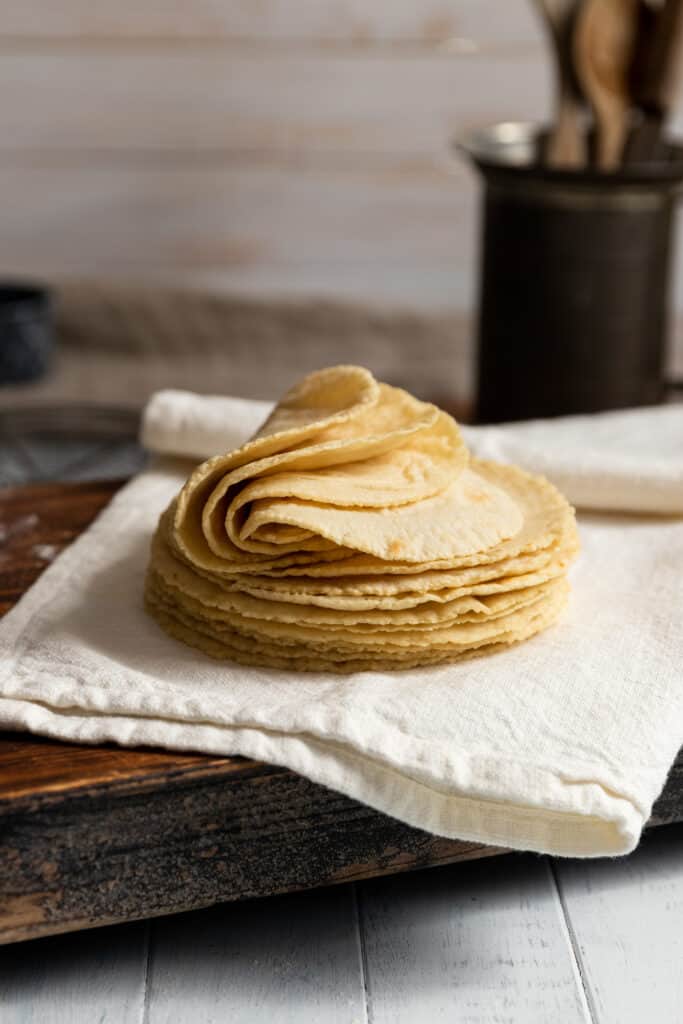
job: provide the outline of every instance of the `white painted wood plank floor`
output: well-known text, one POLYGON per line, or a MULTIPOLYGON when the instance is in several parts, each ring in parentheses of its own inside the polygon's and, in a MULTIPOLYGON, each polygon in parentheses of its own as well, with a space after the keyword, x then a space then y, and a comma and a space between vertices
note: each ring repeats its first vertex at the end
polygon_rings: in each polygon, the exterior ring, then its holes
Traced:
POLYGON ((512 855, 329 889, 219 907, 154 921, 50 938, 0 949, 0 1019, 3 1024, 244 1024, 312 1022, 323 1024, 553 1024, 679 1024, 683 1018, 683 826, 668 826, 648 833, 630 858, 597 862, 561 861, 530 855, 512 855))
MULTIPOLYGON (((0 948, 0 1024, 296 1024, 437 1024, 683 1024, 683 824, 647 832, 638 850, 628 858, 596 861, 563 860, 517 854, 307 893, 216 907, 209 910, 0 948)), ((56 443, 0 438, 0 485, 32 479, 78 479, 124 475, 139 469, 142 455, 133 443, 56 443)))

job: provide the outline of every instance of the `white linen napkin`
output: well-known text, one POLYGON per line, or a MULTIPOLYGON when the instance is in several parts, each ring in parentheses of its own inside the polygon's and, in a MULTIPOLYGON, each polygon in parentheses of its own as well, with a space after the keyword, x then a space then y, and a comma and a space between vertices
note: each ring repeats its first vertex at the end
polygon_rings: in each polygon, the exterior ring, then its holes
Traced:
MULTIPOLYGON (((573 501, 596 510, 579 516, 583 552, 572 573, 573 597, 564 619, 539 637, 489 657, 438 668, 341 676, 257 669, 214 661, 166 636, 142 610, 142 590, 150 537, 159 514, 187 476, 190 462, 166 457, 126 486, 94 523, 47 571, 0 624, 0 725, 76 741, 152 745, 217 754, 242 754, 283 765, 424 830, 446 836, 554 854, 586 857, 627 853, 634 848, 683 739, 683 406, 466 431, 468 442, 479 454, 515 461, 553 477, 573 501)), ((270 405, 164 391, 150 400, 142 437, 152 450, 200 458, 233 446, 254 432, 270 405)))

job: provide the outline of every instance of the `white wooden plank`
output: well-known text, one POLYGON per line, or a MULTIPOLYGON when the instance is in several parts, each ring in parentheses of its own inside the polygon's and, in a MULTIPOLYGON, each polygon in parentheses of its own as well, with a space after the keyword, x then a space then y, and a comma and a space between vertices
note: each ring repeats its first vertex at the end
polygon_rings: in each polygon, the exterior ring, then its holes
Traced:
POLYGON ((407 56, 398 60, 386 55, 354 56, 307 54, 231 54, 189 46, 174 50, 92 54, 10 55, 0 56, 0 150, 23 151, 190 151, 193 155, 248 151, 275 153, 335 153, 346 159, 355 152, 427 155, 446 152, 453 134, 469 126, 503 119, 543 117, 550 100, 549 68, 543 55, 499 57, 477 56, 407 56))
MULTIPOLYGON (((473 265, 461 265, 455 251, 452 258, 437 265, 426 263, 405 266, 387 263, 389 247, 387 242, 378 253, 374 264, 365 262, 330 265, 329 261, 297 264, 274 264, 270 263, 242 268, 208 267, 201 270, 145 271, 144 279, 151 283, 172 284, 203 291, 296 300, 308 297, 366 303, 373 307, 430 313, 471 311, 475 269, 473 265)), ((119 269, 113 276, 129 282, 132 277, 119 269)), ((49 272, 54 273, 59 268, 51 267, 49 272)))
POLYGON ((552 880, 542 859, 516 856, 431 871, 420 875, 380 880, 362 888, 361 919, 370 1018, 374 1024, 412 1024, 446 1021, 450 1024, 547 1024, 552 1021, 573 1024, 590 1020, 552 880))
POLYGON ((599 1024, 642 1024, 645 1020, 664 1024, 679 1024, 683 1017, 683 826, 662 827, 645 836, 639 849, 627 858, 595 861, 554 861, 562 898, 599 1024))
MULTIPOLYGON (((417 167, 397 161, 395 169, 300 168, 229 165, 223 168, 170 170, 156 164, 91 169, 84 167, 0 168, 0 238, 0 273, 61 279, 85 276, 138 283, 175 284, 207 290, 281 296, 327 296, 421 310, 470 310, 474 304, 477 267, 477 188, 474 178, 461 167, 458 177, 445 167, 417 167)), ((677 308, 683 308, 683 226, 679 218, 673 292, 677 308)), ((677 351, 680 366, 683 338, 680 333, 677 351)))
POLYGON ((33 39, 91 39, 95 38, 232 39, 281 43, 307 41, 347 43, 359 47, 405 41, 429 46, 449 40, 463 40, 477 46, 512 47, 537 42, 540 30, 529 0, 435 0, 380 0, 299 0, 194 0, 190 3, 170 3, 166 0, 120 0, 116 4, 105 0, 60 0, 59 5, 46 0, 4 0, 0 36, 33 39))
POLYGON ((147 925, 142 923, 61 936, 0 948, 0 1019, 3 1024, 71 1024, 96 1021, 100 1024, 140 1024, 143 1015, 147 950, 147 925))
POLYGON ((342 888, 240 904, 229 904, 204 912, 160 921, 153 925, 148 994, 148 1024, 177 1024, 188 1021, 194 1024, 299 1024, 303 1021, 314 1021, 318 1024, 364 1024, 365 1007, 362 987, 357 923, 350 886, 342 888))
POLYGON ((174 281, 228 289, 355 296, 413 306, 422 293, 457 308, 468 302, 474 246, 474 182, 460 185, 445 172, 357 171, 301 170, 253 167, 171 172, 148 166, 140 168, 82 169, 0 170, 0 232, 3 240, 0 272, 64 277, 94 274, 149 281, 174 281))

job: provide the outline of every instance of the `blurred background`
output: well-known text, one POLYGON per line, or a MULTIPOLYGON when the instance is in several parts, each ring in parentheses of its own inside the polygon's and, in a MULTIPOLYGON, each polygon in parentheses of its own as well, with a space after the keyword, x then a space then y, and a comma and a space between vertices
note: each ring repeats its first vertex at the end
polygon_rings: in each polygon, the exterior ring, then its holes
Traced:
MULTIPOLYGON (((0 388, 4 411, 79 401, 139 409, 152 390, 163 385, 270 398, 312 367, 340 361, 362 361, 387 379, 466 415, 472 392, 472 320, 477 272, 478 180, 451 145, 456 133, 504 119, 544 119, 552 106, 552 66, 542 23, 530 0, 191 0, 0 0, 0 276, 39 280, 54 287, 58 343, 50 372, 39 381, 0 388)), ((675 325, 670 361, 677 374, 683 366, 683 333, 675 325)), ((673 296, 676 311, 683 310, 683 263, 675 261, 673 296)))

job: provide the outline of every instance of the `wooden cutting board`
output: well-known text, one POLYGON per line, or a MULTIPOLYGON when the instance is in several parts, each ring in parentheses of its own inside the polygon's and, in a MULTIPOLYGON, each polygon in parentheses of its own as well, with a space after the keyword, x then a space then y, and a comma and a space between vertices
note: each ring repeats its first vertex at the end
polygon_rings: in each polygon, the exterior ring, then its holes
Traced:
MULTIPOLYGON (((216 902, 272 894, 508 852, 495 847, 438 838, 405 825, 284 769, 250 760, 66 744, 20 734, 0 734, 0 943, 206 906, 216 902)), ((7 612, 61 549, 85 529, 121 485, 116 483, 38 485, 0 490, 0 521, 3 539, 0 552, 0 613, 7 612)), ((680 755, 648 825, 658 825, 683 820, 683 759, 680 755)))

